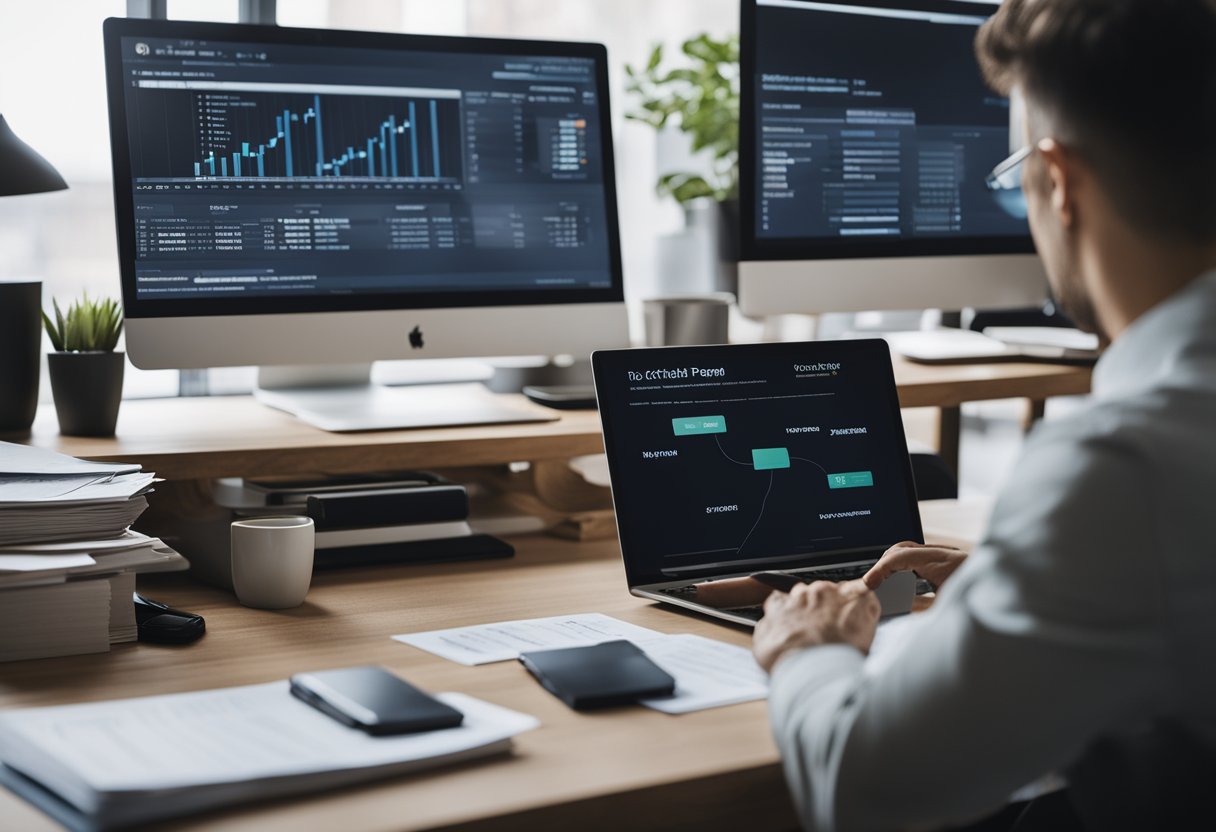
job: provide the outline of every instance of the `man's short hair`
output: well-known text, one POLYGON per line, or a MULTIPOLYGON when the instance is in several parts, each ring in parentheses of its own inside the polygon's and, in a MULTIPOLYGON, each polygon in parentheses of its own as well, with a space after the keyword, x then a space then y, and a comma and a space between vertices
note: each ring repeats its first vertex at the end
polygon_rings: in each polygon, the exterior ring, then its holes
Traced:
POLYGON ((989 84, 1006 95, 1016 86, 1024 93, 1032 115, 1044 117, 1053 137, 1074 148, 1089 163, 1120 214, 1139 227, 1167 236, 1203 243, 1216 241, 1216 0, 1007 0, 980 30, 976 42, 977 55, 989 84))

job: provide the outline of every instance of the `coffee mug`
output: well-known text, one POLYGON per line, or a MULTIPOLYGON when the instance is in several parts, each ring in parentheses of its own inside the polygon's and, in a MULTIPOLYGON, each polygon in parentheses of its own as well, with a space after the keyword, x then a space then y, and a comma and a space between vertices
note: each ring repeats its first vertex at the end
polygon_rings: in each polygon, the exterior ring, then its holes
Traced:
POLYGON ((233 522, 230 531, 232 584, 238 599, 245 606, 262 609, 285 609, 298 606, 304 601, 310 586, 313 566, 315 538, 314 521, 309 517, 285 516, 246 519, 233 522))

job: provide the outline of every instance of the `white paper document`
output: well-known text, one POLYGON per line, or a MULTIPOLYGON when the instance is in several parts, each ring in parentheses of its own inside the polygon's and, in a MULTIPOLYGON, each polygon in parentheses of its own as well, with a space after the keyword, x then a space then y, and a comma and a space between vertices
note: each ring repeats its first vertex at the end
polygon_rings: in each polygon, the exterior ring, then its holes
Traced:
POLYGON ((31 554, 0 554, 0 572, 31 572, 45 570, 58 570, 92 566, 96 564, 94 558, 87 554, 49 554, 45 555, 31 554))
POLYGON ((159 540, 138 532, 129 530, 116 537, 97 540, 82 540, 19 544, 0 547, 0 555, 14 554, 27 555, 43 555, 84 553, 89 554, 104 554, 137 549, 159 544, 159 540))
POLYGON ((139 471, 141 466, 137 464, 92 462, 51 451, 18 443, 0 442, 0 475, 7 474, 21 475, 32 474, 51 476, 77 475, 118 474, 139 471))
POLYGON ((153 473, 137 473, 46 477, 37 475, 0 475, 0 505, 58 504, 65 505, 76 503, 126 500, 152 485, 155 478, 153 473))
POLYGON ((53 791, 83 812, 103 817, 108 825, 120 825, 260 796, 269 796, 357 781, 507 748, 510 737, 539 726, 535 718, 458 693, 440 694, 436 697, 465 714, 463 724, 455 728, 398 736, 374 737, 346 726, 290 695, 287 680, 268 684, 86 704, 9 711, 0 715, 0 760, 53 791))
POLYGON ((675 696, 641 700, 642 705, 670 714, 679 714, 767 698, 768 692, 768 676, 755 660, 749 649, 690 634, 680 634, 639 641, 638 646, 658 665, 676 680, 675 696))
POLYGON ((663 634, 598 613, 587 613, 503 622, 433 631, 395 635, 393 639, 467 666, 517 659, 522 652, 557 648, 587 646, 615 640, 628 640, 637 643, 663 634))

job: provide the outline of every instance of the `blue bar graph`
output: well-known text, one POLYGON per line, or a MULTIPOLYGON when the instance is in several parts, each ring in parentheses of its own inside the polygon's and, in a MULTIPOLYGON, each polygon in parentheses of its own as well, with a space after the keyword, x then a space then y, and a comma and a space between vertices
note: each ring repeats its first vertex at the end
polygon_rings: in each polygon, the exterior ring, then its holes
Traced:
POLYGON ((434 166, 433 171, 436 178, 440 176, 439 140, 438 129, 437 102, 432 99, 430 103, 431 128, 432 138, 432 147, 434 166))
POLYGON ((459 129, 459 102, 455 99, 391 99, 363 95, 353 101, 333 100, 321 94, 310 94, 301 102, 292 104, 300 98, 278 96, 262 104, 255 95, 241 96, 240 103, 240 126, 272 121, 273 127, 260 137, 232 135, 234 119, 223 124, 230 139, 225 146, 206 150, 193 164, 194 177, 287 178, 358 177, 410 178, 425 181, 459 178, 460 155, 450 144, 459 129), (330 118, 325 118, 322 111, 325 106, 333 107, 330 118), (398 146, 409 138, 407 168, 404 146, 398 146), (438 144, 446 137, 450 143, 442 149, 438 144))
POLYGON ((283 116, 284 132, 286 175, 289 177, 293 176, 293 160, 291 134, 290 124, 292 119, 292 115, 289 110, 284 110, 283 116))
POLYGON ((416 136, 416 116, 415 103, 410 100, 408 109, 409 111, 409 122, 411 145, 412 172, 413 178, 419 178, 419 173, 418 154, 416 136))
POLYGON ((390 115, 388 120, 389 126, 389 133, 393 140, 390 145, 390 166, 391 174, 394 178, 398 175, 397 164, 397 146, 396 137, 398 130, 396 123, 396 119, 394 115, 390 115))
POLYGON ((320 96, 314 94, 314 103, 316 142, 316 176, 323 176, 323 164, 324 154, 322 130, 320 96))

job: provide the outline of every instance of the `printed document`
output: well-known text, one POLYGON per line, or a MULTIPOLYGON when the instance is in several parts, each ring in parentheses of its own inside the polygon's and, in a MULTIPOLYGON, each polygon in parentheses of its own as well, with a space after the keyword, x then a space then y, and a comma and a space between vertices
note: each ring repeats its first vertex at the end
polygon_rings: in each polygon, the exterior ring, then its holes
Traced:
POLYGON ((641 640, 663 635, 656 631, 641 627, 598 613, 588 613, 495 623, 424 632, 395 635, 393 639, 467 666, 472 666, 515 659, 524 651, 587 646, 615 640, 628 640, 640 644, 641 640))

